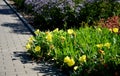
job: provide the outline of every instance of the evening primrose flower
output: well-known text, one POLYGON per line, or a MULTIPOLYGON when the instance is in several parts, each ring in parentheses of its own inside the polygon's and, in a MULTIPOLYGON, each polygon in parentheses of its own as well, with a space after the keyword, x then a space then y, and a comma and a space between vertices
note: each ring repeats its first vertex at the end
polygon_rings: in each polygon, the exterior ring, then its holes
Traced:
POLYGON ((30 42, 28 43, 31 43, 35 40, 33 36, 31 36, 28 41, 30 42))
POLYGON ((74 33, 73 29, 68 29, 67 31, 69 35, 70 33, 70 35, 74 33))
POLYGON ((79 59, 79 61, 84 62, 86 62, 86 55, 82 55, 79 59))
POLYGON ((34 33, 37 35, 41 32, 40 31, 38 28, 34 33))
POLYGON ((69 63, 68 61, 67 63, 69 67, 72 67, 75 63, 74 59, 72 59, 74 58, 70 59, 69 63))
POLYGON ((75 63, 74 59, 67 56, 64 58, 64 63, 68 63, 66 64, 70 67, 72 67, 75 63))
POLYGON ((104 44, 104 46, 108 47, 109 49, 111 44, 107 42, 107 43, 104 44))
POLYGON ((47 41, 52 42, 52 34, 50 33, 48 33, 46 37, 47 41))
POLYGON ((31 47, 30 43, 27 43, 26 48, 28 51, 31 47))
POLYGON ((41 48, 40 46, 36 46, 35 49, 36 52, 38 52, 42 49, 41 48))
POLYGON ((113 28, 113 32, 117 33, 119 30, 118 28, 113 28))
POLYGON ((64 63, 70 62, 70 57, 66 56, 64 59, 64 63))
POLYGON ((103 46, 103 44, 97 44, 96 46, 101 49, 103 46))

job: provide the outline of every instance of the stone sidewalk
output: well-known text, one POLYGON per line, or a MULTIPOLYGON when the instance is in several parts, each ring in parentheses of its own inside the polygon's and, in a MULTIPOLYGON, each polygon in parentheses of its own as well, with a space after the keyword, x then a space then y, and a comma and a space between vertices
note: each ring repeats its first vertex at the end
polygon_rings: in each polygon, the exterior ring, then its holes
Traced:
POLYGON ((28 56, 26 51, 25 49, 25 45, 27 41, 27 40, 31 35, 32 37, 32 35, 28 29, 28 28, 24 26, 24 25, 12 10, 7 6, 3 0, 0 0, 0 76, 63 76, 54 71, 53 70, 52 66, 51 66, 47 64, 45 66, 45 63, 38 63, 38 64, 32 61, 30 57, 28 56))

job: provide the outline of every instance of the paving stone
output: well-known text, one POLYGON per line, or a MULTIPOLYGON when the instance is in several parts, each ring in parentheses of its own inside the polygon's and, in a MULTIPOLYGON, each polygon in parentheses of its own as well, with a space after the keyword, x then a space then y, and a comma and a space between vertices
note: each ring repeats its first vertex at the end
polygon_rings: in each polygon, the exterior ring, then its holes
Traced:
POLYGON ((5 72, 0 72, 0 76, 6 76, 5 72))
POLYGON ((6 72, 6 76, 17 76, 17 73, 15 72, 6 72))

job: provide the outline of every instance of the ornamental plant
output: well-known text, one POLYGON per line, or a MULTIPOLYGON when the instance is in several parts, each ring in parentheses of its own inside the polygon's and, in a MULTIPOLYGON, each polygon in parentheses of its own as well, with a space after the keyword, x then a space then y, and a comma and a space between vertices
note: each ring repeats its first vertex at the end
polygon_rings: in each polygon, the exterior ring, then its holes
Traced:
POLYGON ((16 4, 18 9, 23 9, 24 8, 24 4, 25 0, 12 0, 15 2, 15 6, 16 4))
POLYGON ((120 3, 115 0, 93 0, 93 2, 92 3, 88 2, 90 3, 85 3, 83 8, 80 9, 82 10, 80 10, 78 18, 80 19, 78 19, 80 23, 81 22, 83 21, 86 22, 90 24, 92 24, 96 21, 98 21, 102 18, 107 19, 109 17, 115 16, 119 16, 120 14, 120 3))
POLYGON ((114 32, 118 33, 120 28, 119 29, 120 25, 120 17, 118 16, 111 16, 113 17, 109 17, 105 20, 106 19, 101 19, 98 24, 103 27, 105 27, 109 29, 114 32))
POLYGON ((88 27, 82 28, 82 27, 77 30, 75 29, 69 29, 65 31, 61 30, 60 31, 57 27, 55 30, 51 31, 47 31, 43 32, 38 30, 35 31, 36 36, 32 37, 29 38, 28 41, 26 45, 26 48, 31 55, 35 58, 41 59, 42 58, 51 61, 59 68, 64 72, 67 73, 67 76, 108 76, 112 76, 116 74, 116 73, 119 75, 120 68, 119 70, 120 64, 120 50, 119 52, 120 46, 120 38, 119 34, 115 32, 111 32, 108 28, 102 28, 98 27, 92 28, 93 27, 88 27))
POLYGON ((60 29, 74 26, 76 24, 80 24, 77 21, 77 13, 80 9, 80 8, 79 4, 83 1, 85 0, 25 0, 25 4, 29 6, 32 6, 32 10, 35 12, 34 17, 34 24, 40 26, 37 28, 41 29, 39 28, 43 29, 47 29, 54 30, 52 29, 59 27, 57 28, 61 28, 60 29), (66 25, 64 24, 67 23, 66 25))

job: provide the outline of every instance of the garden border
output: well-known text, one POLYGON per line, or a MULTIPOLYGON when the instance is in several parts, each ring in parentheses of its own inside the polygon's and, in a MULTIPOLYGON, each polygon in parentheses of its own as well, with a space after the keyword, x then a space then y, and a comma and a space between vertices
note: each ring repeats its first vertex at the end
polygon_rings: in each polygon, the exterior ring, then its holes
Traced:
POLYGON ((18 17, 28 29, 32 34, 33 35, 35 35, 34 31, 36 30, 24 19, 24 18, 21 14, 16 11, 16 9, 15 9, 9 4, 7 0, 3 0, 12 10, 18 17))

